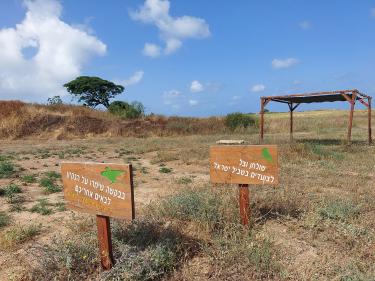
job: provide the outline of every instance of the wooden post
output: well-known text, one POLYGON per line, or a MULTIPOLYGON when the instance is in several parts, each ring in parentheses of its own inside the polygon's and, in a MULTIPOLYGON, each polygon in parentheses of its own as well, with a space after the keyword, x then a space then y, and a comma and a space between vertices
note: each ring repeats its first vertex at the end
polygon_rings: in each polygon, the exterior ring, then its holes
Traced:
POLYGON ((354 110, 356 98, 356 93, 353 93, 352 96, 352 98, 350 102, 351 107, 350 108, 349 122, 348 126, 347 143, 348 144, 350 145, 351 143, 351 138, 352 128, 353 120, 354 110))
POLYGON ((371 120, 371 99, 373 98, 369 97, 368 98, 368 141, 370 146, 372 143, 372 137, 371 120))
POLYGON ((112 268, 113 264, 113 260, 112 244, 111 237, 110 224, 110 220, 108 216, 104 216, 98 215, 96 217, 98 233, 99 255, 100 255, 101 263, 103 270, 108 270, 112 268))
POLYGON ((261 144, 264 138, 264 100, 265 99, 261 98, 261 102, 260 119, 260 142, 261 144))
POLYGON ((291 102, 292 103, 288 103, 288 104, 290 111, 290 141, 293 141, 293 103, 291 102))
POLYGON ((239 184, 239 199, 240 213, 241 221, 242 225, 247 226, 249 223, 249 185, 247 184, 239 184))

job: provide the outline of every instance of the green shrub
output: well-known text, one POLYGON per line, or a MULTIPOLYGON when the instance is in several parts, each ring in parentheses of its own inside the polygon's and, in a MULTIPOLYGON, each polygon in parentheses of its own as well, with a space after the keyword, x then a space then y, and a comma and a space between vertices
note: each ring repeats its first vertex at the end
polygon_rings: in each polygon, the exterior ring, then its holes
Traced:
POLYGON ((9 225, 10 221, 10 216, 4 212, 0 212, 0 228, 4 227, 5 226, 9 225))
POLYGON ((41 232, 41 225, 30 225, 26 226, 18 225, 9 229, 5 232, 1 238, 0 243, 1 248, 9 248, 18 245, 27 241, 30 240, 41 232))
POLYGON ((95 232, 87 231, 89 232, 83 232, 76 235, 73 234, 68 237, 70 239, 53 237, 50 243, 42 245, 35 245, 31 250, 35 259, 34 267, 29 269, 29 274, 31 278, 26 280, 94 280, 88 277, 97 272, 98 264, 101 262, 98 260, 97 245, 97 237, 95 232))
POLYGON ((48 178, 53 179, 57 179, 61 178, 61 175, 58 173, 54 171, 48 171, 50 172, 46 172, 45 174, 48 178))
POLYGON ((171 272, 197 252, 198 246, 196 241, 181 234, 178 229, 171 226, 166 226, 162 223, 145 221, 134 221, 131 224, 127 225, 114 224, 113 237, 115 246, 114 251, 117 257, 117 262, 113 268, 104 274, 104 280, 158 280, 167 273, 171 272))
POLYGON ((133 119, 142 117, 144 114, 145 109, 142 103, 138 102, 133 102, 129 104, 129 103, 122 101, 113 101, 108 108, 109 112, 113 114, 121 117, 127 119, 133 119))
POLYGON ((341 221, 345 221, 351 218, 356 217, 358 216, 360 212, 360 208, 352 203, 353 202, 345 201, 332 201, 334 202, 330 202, 323 207, 319 209, 319 214, 322 218, 327 219, 329 219, 341 221))
POLYGON ((15 194, 20 193, 22 193, 22 189, 17 185, 12 183, 11 184, 2 189, 1 193, 0 191, 0 196, 3 195, 7 197, 11 197, 15 194))
POLYGON ((30 212, 38 213, 42 215, 49 215, 53 213, 53 210, 50 208, 47 207, 51 205, 52 204, 48 203, 47 199, 40 199, 37 204, 34 205, 30 210, 30 212))
POLYGON ((161 167, 159 170, 160 173, 171 173, 172 171, 172 169, 167 167, 161 167))
POLYGON ((255 118, 248 114, 244 114, 239 112, 235 112, 235 113, 228 114, 225 119, 225 122, 226 126, 232 130, 234 130, 237 128, 247 128, 247 127, 255 125, 256 121, 255 123, 255 118))
POLYGON ((60 212, 66 211, 66 209, 65 202, 58 202, 54 204, 55 206, 57 211, 60 212))
POLYGON ((52 179, 48 177, 43 177, 40 181, 40 186, 43 187, 45 193, 47 194, 59 192, 63 189, 55 183, 55 179, 52 179))
POLYGON ((25 183, 35 183, 37 180, 35 175, 26 175, 22 177, 22 181, 25 183))
POLYGON ((198 188, 200 189, 190 188, 184 189, 162 200, 155 206, 150 206, 150 215, 156 216, 161 218, 174 219, 196 223, 200 226, 211 231, 222 230, 227 225, 236 224, 240 222, 238 213, 237 200, 227 193, 222 190, 219 192, 214 192, 210 187, 198 188))
POLYGON ((13 164, 11 162, 5 161, 0 161, 0 178, 8 178, 12 176, 15 172, 15 168, 13 164))
POLYGON ((272 243, 268 239, 260 238, 256 238, 253 234, 249 233, 249 235, 240 235, 243 230, 237 229, 231 229, 229 232, 222 236, 216 236, 214 237, 211 245, 205 249, 207 256, 215 257, 212 265, 213 269, 212 269, 217 275, 215 280, 228 280, 229 277, 244 274, 253 277, 248 280, 280 280, 281 265, 276 262, 275 259, 276 252, 274 251, 272 243))

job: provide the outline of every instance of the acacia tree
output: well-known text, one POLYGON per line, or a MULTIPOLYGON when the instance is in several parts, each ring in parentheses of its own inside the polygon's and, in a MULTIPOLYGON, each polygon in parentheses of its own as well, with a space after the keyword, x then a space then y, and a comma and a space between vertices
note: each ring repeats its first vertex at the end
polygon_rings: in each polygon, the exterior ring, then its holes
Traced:
POLYGON ((81 76, 63 85, 69 93, 78 99, 78 102, 82 102, 86 106, 92 107, 94 108, 99 105, 102 105, 108 108, 110 104, 109 100, 113 98, 124 91, 124 87, 121 85, 117 85, 112 82, 97 77, 81 76))

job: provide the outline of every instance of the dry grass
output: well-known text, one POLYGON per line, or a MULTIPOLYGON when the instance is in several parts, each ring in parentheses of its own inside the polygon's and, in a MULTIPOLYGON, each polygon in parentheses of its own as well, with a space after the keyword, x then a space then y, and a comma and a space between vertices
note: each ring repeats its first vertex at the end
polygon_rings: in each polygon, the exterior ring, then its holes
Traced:
POLYGON ((196 118, 166 117, 154 115, 148 116, 141 119, 126 121, 107 112, 96 110, 81 106, 69 105, 52 105, 28 104, 18 101, 0 101, 0 139, 16 139, 33 137, 41 138, 64 139, 98 136, 131 136, 142 137, 155 135, 162 136, 200 134, 208 134, 218 132, 226 131, 223 118, 196 118))
MULTIPOLYGON (((55 223, 54 234, 60 239, 52 240, 44 232, 34 238, 40 243, 58 242, 38 251, 37 259, 42 260, 46 256, 46 264, 37 264, 29 272, 34 274, 34 281, 40 275, 59 280, 101 280, 271 280, 374 280, 375 272, 375 172, 375 146, 366 146, 366 113, 361 111, 356 112, 353 133, 354 144, 348 147, 340 140, 345 138, 346 130, 347 112, 337 111, 318 111, 309 113, 299 112, 295 114, 296 135, 294 143, 288 143, 288 114, 274 113, 266 115, 266 142, 279 145, 280 185, 276 188, 265 186, 254 186, 250 187, 251 209, 251 226, 244 230, 239 223, 237 186, 210 186, 208 172, 208 148, 219 139, 243 139, 252 144, 258 143, 258 135, 254 128, 241 132, 161 137, 157 135, 146 138, 130 137, 67 141, 42 144, 37 147, 34 140, 6 142, 2 148, 1 161, 10 161, 19 168, 11 178, 2 179, 4 187, 11 183, 22 184, 28 175, 37 174, 37 182, 22 186, 23 194, 29 199, 35 190, 40 192, 39 197, 33 197, 33 203, 24 202, 28 209, 11 215, 10 225, 5 224, 1 230, 3 234, 13 229, 24 213, 33 222, 44 220, 55 223), (72 231, 68 233, 63 232, 60 219, 66 223, 67 213, 57 212, 55 205, 50 216, 28 212, 41 197, 47 197, 38 186, 38 181, 45 176, 56 176, 47 172, 62 159, 76 161, 132 162, 137 169, 135 175, 136 186, 135 191, 137 221, 132 224, 117 224, 113 229, 116 258, 119 262, 114 270, 106 274, 100 274, 97 269, 95 226, 92 221, 89 226, 72 225, 72 231), (170 169, 170 173, 159 173, 162 162, 170 169)), ((152 122, 167 124, 168 118, 152 115, 152 122)), ((48 195, 49 202, 55 202, 60 193, 48 195)), ((8 209, 9 203, 1 196, 1 203, 8 209)), ((180 130, 178 134, 191 134, 189 130, 180 130)), ((26 260, 16 264, 27 268, 26 260)), ((74 222, 85 215, 77 214, 74 222)), ((177 118, 173 122, 186 122, 177 118)), ((138 120, 139 124, 148 120, 138 120)))

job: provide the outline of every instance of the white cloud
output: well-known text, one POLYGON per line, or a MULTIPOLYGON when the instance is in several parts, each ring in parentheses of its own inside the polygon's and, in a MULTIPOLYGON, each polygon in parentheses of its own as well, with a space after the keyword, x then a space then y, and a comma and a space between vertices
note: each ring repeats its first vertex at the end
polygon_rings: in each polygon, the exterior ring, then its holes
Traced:
MULTIPOLYGON (((188 16, 174 17, 170 15, 170 4, 169 0, 145 0, 144 4, 136 11, 131 12, 130 15, 132 19, 145 23, 155 25, 158 29, 161 40, 165 43, 164 54, 167 55, 173 53, 181 47, 184 39, 192 38, 199 39, 208 37, 210 34, 209 26, 204 19, 188 16)), ((160 46, 159 48, 159 55, 160 53, 160 46)), ((153 44, 154 47, 157 46, 153 44)))
POLYGON ((199 103, 198 102, 197 100, 192 100, 192 99, 188 101, 190 106, 195 106, 199 103))
POLYGON ((273 59, 272 62, 272 67, 275 69, 279 69, 288 68, 293 66, 299 63, 299 60, 295 58, 287 58, 285 59, 273 59))
POLYGON ((164 91, 163 97, 166 98, 173 98, 180 97, 182 95, 180 91, 174 90, 170 90, 165 92, 164 91))
POLYGON ((194 93, 197 93, 203 91, 204 89, 203 85, 197 80, 195 80, 191 82, 190 91, 194 93))
POLYGON ((94 17, 90 16, 92 17, 87 17, 85 18, 83 23, 80 23, 72 24, 72 27, 79 29, 89 34, 93 35, 95 34, 95 30, 90 26, 91 23, 94 19, 94 17))
POLYGON ((264 91, 266 87, 264 86, 266 85, 260 84, 255 84, 257 85, 253 85, 251 88, 251 91, 254 92, 260 92, 264 91))
POLYGON ((176 90, 168 90, 170 91, 165 91, 163 94, 163 98, 165 106, 166 105, 176 105, 177 100, 182 96, 182 93, 180 91, 176 90))
POLYGON ((375 17, 375 8, 371 8, 373 9, 370 9, 370 13, 372 17, 375 17))
POLYGON ((27 11, 24 19, 13 28, 6 28, 0 29, 0 97, 5 98, 34 100, 38 98, 44 98, 54 95, 62 95, 66 93, 62 85, 79 75, 85 62, 93 55, 105 55, 107 46, 95 37, 80 29, 66 23, 60 19, 62 8, 60 2, 53 0, 25 0, 24 5, 27 11), (28 55, 28 50, 32 50, 32 56, 28 55))
POLYGON ((237 105, 240 101, 242 98, 241 96, 235 95, 234 97, 233 95, 229 103, 227 103, 231 106, 237 105))
POLYGON ((173 38, 166 40, 166 46, 164 52, 166 55, 174 53, 175 51, 181 47, 182 43, 180 40, 173 38))
POLYGON ((138 70, 140 71, 137 71, 131 76, 127 79, 120 81, 114 81, 118 84, 120 84, 126 87, 129 86, 137 84, 142 80, 144 75, 144 71, 138 70))
POLYGON ((306 20, 301 22, 300 21, 299 26, 300 28, 306 30, 310 29, 312 26, 310 22, 306 20))
POLYGON ((160 56, 161 50, 161 48, 157 45, 149 43, 146 43, 144 46, 142 53, 146 56, 153 57, 151 58, 155 58, 159 56, 160 56))

